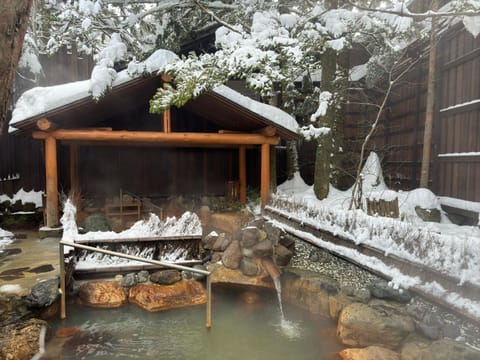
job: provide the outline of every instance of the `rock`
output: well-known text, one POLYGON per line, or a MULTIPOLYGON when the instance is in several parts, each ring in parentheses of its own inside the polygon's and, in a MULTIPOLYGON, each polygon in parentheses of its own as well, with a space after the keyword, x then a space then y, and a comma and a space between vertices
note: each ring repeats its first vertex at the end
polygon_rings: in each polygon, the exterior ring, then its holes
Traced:
POLYGON ((30 293, 26 296, 26 301, 29 307, 34 308, 42 308, 47 307, 51 305, 58 299, 59 295, 59 280, 57 276, 56 278, 42 281, 34 285, 30 293))
POLYGON ((150 274, 149 273, 147 270, 143 270, 137 273, 137 279, 138 283, 144 283, 148 281, 149 279, 150 274))
POLYGON ((159 311, 182 307, 204 304, 206 303, 206 291, 201 283, 193 280, 183 280, 172 285, 140 284, 129 289, 129 300, 144 309, 150 311, 159 311))
POLYGON ((422 355, 418 360, 449 360, 453 359, 458 360, 476 360, 480 359, 480 351, 474 349, 467 346, 468 345, 461 344, 449 339, 443 339, 432 342, 429 347, 422 355))
POLYGON ((293 304, 314 314, 319 314, 328 317, 330 313, 329 308, 329 296, 337 294, 339 286, 337 281, 323 274, 305 270, 289 268, 285 270, 282 279, 282 295, 285 300, 293 304))
POLYGON ((400 360, 400 355, 396 352, 382 347, 374 346, 370 346, 365 348, 357 348, 347 349, 343 350, 338 353, 342 360, 400 360))
POLYGON ((353 292, 352 296, 357 300, 360 302, 367 303, 371 298, 371 293, 369 289, 365 288, 360 288, 358 289, 354 289, 353 292))
POLYGON ((309 255, 309 256, 308 260, 312 262, 318 262, 320 258, 317 250, 312 250, 309 255))
POLYGON ((48 340, 49 330, 50 330, 47 322, 42 320, 32 318, 21 322, 17 322, 0 327, 0 359, 11 360, 30 360, 39 350, 39 345, 40 333, 43 326, 47 329, 47 335, 46 339, 48 340))
POLYGON ((229 269, 219 263, 213 263, 208 265, 208 270, 212 272, 211 279, 212 284, 217 283, 221 284, 238 285, 244 285, 257 286, 267 288, 273 288, 273 284, 269 275, 264 272, 263 269, 260 269, 259 274, 254 277, 250 276, 246 276, 239 270, 229 269))
POLYGON ((162 270, 155 272, 150 275, 150 281, 157 284, 162 285, 169 285, 173 284, 182 280, 181 272, 177 270, 173 269, 168 269, 166 270, 162 270))
POLYGON ((219 236, 219 235, 217 232, 213 231, 208 234, 202 239, 202 245, 204 249, 213 249, 213 247, 219 236))
POLYGON ((252 249, 253 251, 253 255, 256 257, 260 258, 269 257, 273 256, 273 243, 269 240, 263 240, 255 245, 252 249))
MULTIPOLYGON (((201 281, 205 279, 206 277, 206 275, 201 274, 193 272, 194 273, 191 273, 194 280, 199 281, 201 281)), ((195 269, 203 270, 207 271, 207 269, 205 265, 197 264, 192 267, 195 269)))
POLYGON ((329 296, 328 298, 329 304, 329 315, 331 319, 336 320, 337 320, 339 316, 341 311, 347 306, 350 305, 353 301, 352 297, 349 296, 343 293, 339 292, 338 294, 329 296))
POLYGON ((240 265, 240 269, 242 273, 243 274, 247 276, 255 276, 259 273, 259 268, 257 264, 253 259, 245 257, 242 257, 240 265))
POLYGON ((248 227, 255 227, 259 229, 264 228, 264 227, 266 223, 264 218, 260 216, 252 220, 248 223, 248 227))
POLYGON ((122 278, 121 283, 120 281, 121 286, 126 287, 128 288, 137 284, 138 282, 137 274, 133 273, 128 273, 122 278))
POLYGON ((418 322, 417 327, 421 334, 422 334, 429 339, 433 340, 437 340, 442 336, 442 332, 443 322, 441 318, 435 314, 427 313, 422 320, 423 321, 418 322))
POLYGON ((92 214, 86 218, 82 226, 84 228, 85 232, 96 231, 111 231, 111 227, 108 221, 103 215, 99 214, 92 214))
POLYGON ((250 248, 254 246, 254 245, 258 243, 260 237, 259 233, 259 229, 255 227, 250 226, 243 229, 242 228, 241 245, 244 248, 250 248))
POLYGON ((245 212, 230 212, 226 213, 215 213, 211 215, 210 220, 210 227, 214 229, 219 232, 223 232, 231 234, 239 230, 246 224, 251 220, 251 215, 245 212))
POLYGON ((363 347, 373 345, 382 346, 393 349, 397 348, 406 337, 416 329, 412 318, 400 311, 400 307, 394 305, 384 301, 377 301, 369 304, 357 303, 350 304, 343 309, 338 320, 337 331, 337 336, 344 345, 355 347, 363 347))
POLYGON ((404 342, 400 351, 402 360, 417 360, 422 359, 423 355, 430 345, 430 342, 426 339, 414 336, 409 336, 404 342))
POLYGON ((435 222, 439 223, 441 220, 441 214, 440 210, 435 208, 431 209, 426 209, 421 207, 417 205, 416 207, 415 205, 415 211, 418 216, 424 221, 429 222, 435 222))
POLYGON ((288 249, 293 252, 295 248, 295 238, 292 236, 288 234, 282 234, 280 237, 279 244, 282 245, 288 249))
POLYGON ((224 233, 221 233, 217 238, 212 246, 212 251, 225 251, 232 241, 231 238, 224 233))
POLYGON ((242 253, 239 241, 238 240, 234 240, 227 248, 223 254, 222 257, 222 262, 224 266, 230 269, 237 269, 239 268, 242 257, 242 253))
POLYGON ((111 308, 119 307, 126 303, 127 299, 127 294, 123 287, 118 282, 112 281, 91 281, 81 285, 79 289, 79 297, 84 305, 86 305, 94 307, 111 308))
POLYGON ((280 238, 282 234, 282 230, 278 227, 273 224, 274 223, 269 221, 264 223, 263 228, 267 235, 267 239, 271 241, 275 245, 279 244, 280 238))
POLYGON ((287 266, 292 258, 294 254, 294 253, 287 248, 282 245, 278 244, 280 245, 275 246, 274 251, 275 263, 279 266, 287 266))
POLYGON ((203 228, 207 227, 207 226, 210 222, 211 213, 210 209, 208 205, 202 205, 198 211, 198 216, 199 218, 203 228))
POLYGON ((400 289, 396 289, 391 286, 385 280, 381 280, 376 282, 372 285, 370 289, 371 295, 375 297, 380 299, 391 300, 397 301, 403 303, 408 303, 412 298, 412 294, 408 290, 400 289))

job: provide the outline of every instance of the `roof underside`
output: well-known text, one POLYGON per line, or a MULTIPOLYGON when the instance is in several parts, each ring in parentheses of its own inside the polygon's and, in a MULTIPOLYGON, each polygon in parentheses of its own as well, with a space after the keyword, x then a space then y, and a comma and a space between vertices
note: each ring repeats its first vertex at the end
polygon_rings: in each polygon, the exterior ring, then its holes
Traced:
MULTIPOLYGON (((115 119, 125 113, 139 111, 148 112, 149 100, 154 96, 156 89, 163 85, 160 75, 131 80, 110 90, 98 103, 89 96, 63 106, 29 118, 13 125, 18 129, 17 134, 29 135, 33 131, 37 130, 36 121, 42 118, 47 118, 61 128, 66 129, 73 129, 93 127, 99 127, 107 119, 115 119)), ((274 126, 277 130, 277 135, 286 140, 296 139, 297 134, 289 129, 285 128, 262 116, 214 92, 210 92, 202 95, 186 104, 185 110, 208 120, 217 125, 220 129, 243 132, 253 132, 268 126, 274 126)))

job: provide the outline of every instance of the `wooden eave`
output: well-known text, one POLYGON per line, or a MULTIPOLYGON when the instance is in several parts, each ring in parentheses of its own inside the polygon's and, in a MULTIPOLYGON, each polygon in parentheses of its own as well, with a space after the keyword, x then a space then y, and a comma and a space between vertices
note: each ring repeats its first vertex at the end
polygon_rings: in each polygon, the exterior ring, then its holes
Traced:
MULTIPOLYGON (((137 110, 149 113, 149 101, 154 95, 157 89, 162 86, 163 81, 161 76, 150 76, 131 80, 116 86, 97 102, 89 96, 17 123, 13 126, 18 129, 14 134, 30 135, 37 130, 37 120, 45 118, 56 124, 62 129, 81 129, 101 125, 106 120, 121 116, 126 113, 137 110)), ((265 117, 239 105, 229 99, 210 91, 189 102, 182 108, 215 124, 218 128, 236 132, 249 133, 257 132, 266 127, 275 127, 275 134, 286 140, 294 140, 299 135, 277 124, 265 117)))

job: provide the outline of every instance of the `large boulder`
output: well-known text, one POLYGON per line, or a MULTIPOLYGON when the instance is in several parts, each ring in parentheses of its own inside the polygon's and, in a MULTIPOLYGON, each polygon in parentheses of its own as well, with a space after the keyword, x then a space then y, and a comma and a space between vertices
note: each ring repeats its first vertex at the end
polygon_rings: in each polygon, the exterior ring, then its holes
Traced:
POLYGON ((182 307, 204 304, 206 303, 206 292, 202 283, 192 280, 183 280, 172 285, 140 284, 129 289, 129 301, 136 304, 142 308, 149 311, 159 311, 182 307))
POLYGON ((415 331, 415 325, 413 319, 401 311, 400 307, 384 301, 377 300, 369 303, 371 304, 355 303, 351 304, 345 307, 342 311, 339 318, 337 328, 337 336, 342 343, 348 346, 357 347, 364 347, 372 345, 383 346, 392 349, 396 349, 407 336, 415 331))
POLYGON ((265 272, 263 268, 259 266, 259 271, 257 276, 247 276, 242 273, 239 269, 235 270, 227 268, 219 263, 213 263, 208 265, 208 269, 211 273, 211 282, 213 283, 233 285, 240 285, 257 286, 267 288, 274 288, 273 283, 269 275, 265 272))
POLYGON ((117 281, 91 281, 83 284, 79 287, 79 297, 84 305, 95 307, 108 308, 112 308, 119 307, 126 303, 127 299, 127 294, 123 287, 117 281))
POLYGON ((242 250, 240 246, 239 240, 235 240, 230 243, 230 244, 226 249, 222 256, 222 262, 224 266, 230 269, 238 269, 240 266, 241 261, 242 257, 242 250))
POLYGON ((0 360, 29 360, 39 351, 40 335, 42 327, 46 327, 48 336, 49 330, 48 322, 33 318, 22 322, 17 322, 0 327, 0 360))
POLYGON ((327 317, 329 316, 329 296, 338 294, 339 286, 336 280, 326 275, 306 270, 289 268, 284 270, 282 278, 282 295, 284 300, 308 311, 314 314, 320 314, 327 317))
POLYGON ((364 348, 355 348, 347 349, 343 350, 338 353, 339 357, 343 360, 400 360, 400 355, 392 350, 381 347, 375 346, 371 346, 364 348))
POLYGON ((476 360, 480 359, 480 351, 469 347, 468 346, 454 341, 449 339, 443 339, 432 342, 428 349, 423 352, 418 360, 448 360, 452 359, 459 360, 476 360))
POLYGON ((58 299, 59 295, 59 278, 54 278, 37 283, 32 287, 31 292, 26 296, 26 302, 30 308, 43 308, 47 307, 51 305, 58 299))
POLYGON ((182 280, 182 276, 180 271, 173 269, 169 269, 165 270, 161 270, 151 274, 150 277, 150 281, 157 284, 162 285, 171 285, 182 280))

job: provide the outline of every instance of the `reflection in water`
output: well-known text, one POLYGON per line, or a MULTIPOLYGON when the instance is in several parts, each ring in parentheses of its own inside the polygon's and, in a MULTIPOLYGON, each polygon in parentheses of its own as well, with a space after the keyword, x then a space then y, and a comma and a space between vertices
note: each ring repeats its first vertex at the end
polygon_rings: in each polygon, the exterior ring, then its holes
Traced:
POLYGON ((50 358, 69 359, 124 359, 207 360, 274 359, 323 359, 327 354, 339 349, 334 337, 319 336, 327 329, 335 325, 326 319, 317 319, 310 314, 285 305, 288 320, 284 319, 279 312, 275 294, 271 291, 262 293, 258 296, 245 295, 245 291, 230 290, 223 292, 216 291, 213 298, 212 317, 212 328, 208 332, 205 327, 205 307, 201 306, 151 313, 132 305, 127 305, 118 309, 94 309, 70 304, 67 309, 67 319, 51 324, 57 329, 74 326, 81 330, 66 338, 56 338, 47 347, 47 352, 50 358))

